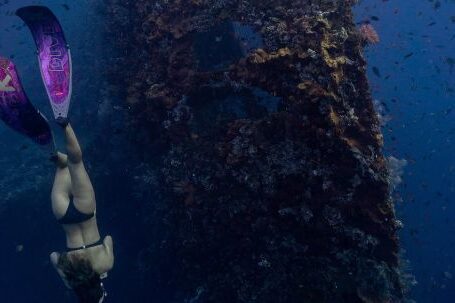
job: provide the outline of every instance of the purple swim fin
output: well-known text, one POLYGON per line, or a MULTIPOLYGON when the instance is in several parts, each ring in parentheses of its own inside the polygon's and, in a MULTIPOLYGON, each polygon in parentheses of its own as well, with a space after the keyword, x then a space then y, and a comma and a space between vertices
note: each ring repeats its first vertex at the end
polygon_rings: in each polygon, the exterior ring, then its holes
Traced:
POLYGON ((67 118, 69 109, 72 89, 72 80, 71 57, 69 48, 66 41, 62 27, 54 14, 47 7, 41 6, 28 6, 19 9, 16 13, 27 25, 31 31, 36 44, 40 68, 42 77, 53 111, 55 119, 63 118, 67 118))
POLYGON ((30 138, 40 145, 48 145, 53 144, 53 139, 50 127, 45 118, 39 111, 35 109, 28 99, 22 87, 14 64, 8 59, 0 57, 0 119, 4 121, 6 125, 18 132, 30 138))

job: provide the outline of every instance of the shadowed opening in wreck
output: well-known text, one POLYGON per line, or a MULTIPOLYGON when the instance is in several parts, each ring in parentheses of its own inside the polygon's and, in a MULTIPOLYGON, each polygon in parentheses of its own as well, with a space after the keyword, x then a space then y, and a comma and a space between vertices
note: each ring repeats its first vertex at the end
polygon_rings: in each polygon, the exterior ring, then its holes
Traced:
POLYGON ((213 87, 215 86, 207 86, 201 88, 188 97, 187 105, 191 107, 193 118, 191 122, 191 126, 194 131, 205 132, 213 127, 214 124, 222 125, 237 119, 260 119, 272 113, 279 111, 282 104, 282 99, 274 96, 259 88, 253 87, 236 89, 229 86, 213 87))
POLYGON ((252 51, 263 46, 262 36, 254 30, 251 26, 235 21, 225 21, 214 26, 207 31, 203 32, 199 32, 194 35, 193 49, 195 57, 197 61, 197 67, 199 71, 210 71, 225 70, 231 65, 247 55, 252 51))

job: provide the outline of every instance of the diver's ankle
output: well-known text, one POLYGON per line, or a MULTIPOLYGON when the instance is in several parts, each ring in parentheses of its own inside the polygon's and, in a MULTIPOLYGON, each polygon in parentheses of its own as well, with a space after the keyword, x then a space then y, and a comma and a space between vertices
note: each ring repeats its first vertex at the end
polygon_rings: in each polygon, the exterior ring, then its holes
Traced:
POLYGON ((66 117, 57 117, 55 120, 55 121, 58 125, 64 129, 68 126, 69 122, 69 119, 66 117))
POLYGON ((57 154, 58 153, 56 153, 52 154, 49 158, 49 162, 50 161, 56 164, 58 163, 59 158, 57 154))

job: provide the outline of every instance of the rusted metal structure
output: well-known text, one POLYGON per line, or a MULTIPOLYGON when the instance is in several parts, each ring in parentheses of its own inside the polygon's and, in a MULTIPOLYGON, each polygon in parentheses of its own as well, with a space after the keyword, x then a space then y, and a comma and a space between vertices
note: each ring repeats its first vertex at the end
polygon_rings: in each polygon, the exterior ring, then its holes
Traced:
POLYGON ((112 41, 121 52, 112 71, 112 81, 125 87, 124 96, 130 110, 129 127, 137 133, 131 138, 141 145, 158 170, 156 192, 160 202, 150 214, 159 231, 151 231, 159 241, 148 252, 158 265, 151 267, 149 275, 156 278, 155 290, 163 302, 318 302, 380 303, 405 301, 405 282, 400 269, 398 231, 400 223, 395 216, 391 199, 386 161, 381 150, 383 142, 378 118, 374 110, 365 73, 366 63, 362 55, 363 42, 355 27, 351 9, 352 1, 333 0, 309 1, 281 0, 156 0, 120 1, 110 0, 110 9, 112 41))

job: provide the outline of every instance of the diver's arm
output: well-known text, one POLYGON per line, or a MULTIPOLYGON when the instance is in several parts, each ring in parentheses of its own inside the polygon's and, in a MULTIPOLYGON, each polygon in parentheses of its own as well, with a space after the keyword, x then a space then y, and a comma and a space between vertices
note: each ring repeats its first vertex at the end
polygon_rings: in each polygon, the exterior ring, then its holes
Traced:
POLYGON ((104 238, 103 243, 106 248, 111 253, 113 253, 113 241, 112 237, 108 235, 104 238))
POLYGON ((106 236, 103 241, 103 244, 106 250, 108 256, 110 260, 109 265, 109 270, 112 269, 112 268, 114 264, 114 253, 113 244, 113 240, 111 236, 106 236))

